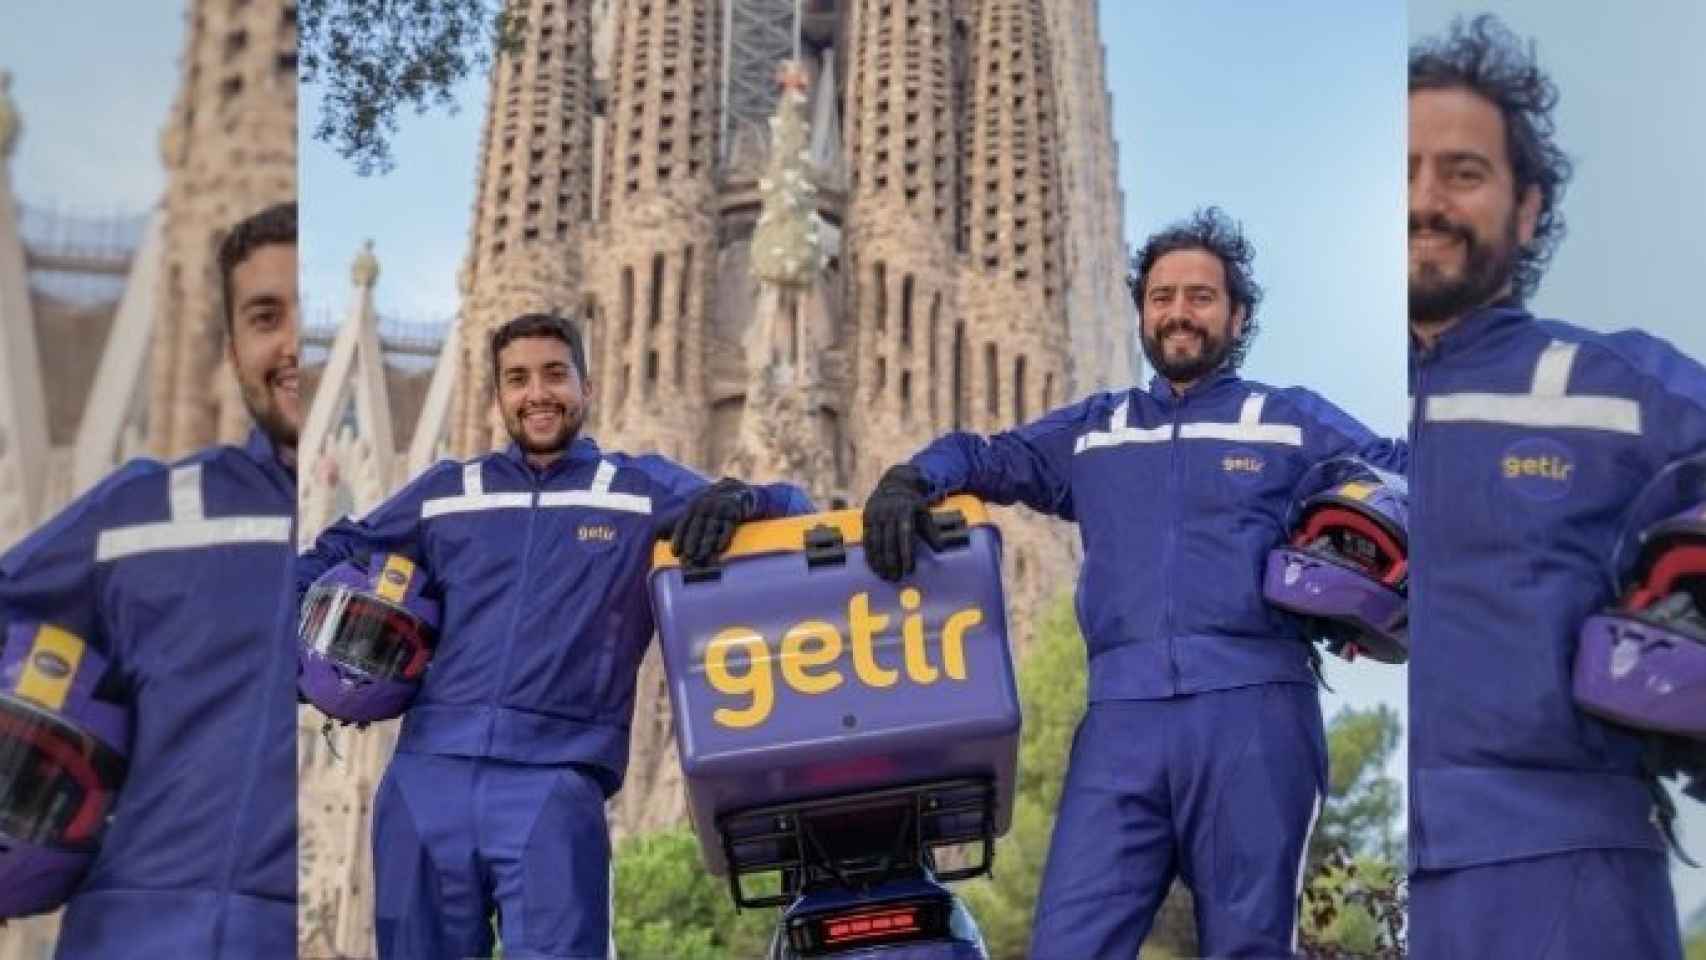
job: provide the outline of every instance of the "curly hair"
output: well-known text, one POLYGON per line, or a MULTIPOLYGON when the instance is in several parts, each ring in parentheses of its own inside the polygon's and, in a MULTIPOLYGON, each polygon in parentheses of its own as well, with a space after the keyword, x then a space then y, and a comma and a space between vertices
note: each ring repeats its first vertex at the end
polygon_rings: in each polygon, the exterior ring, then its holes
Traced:
POLYGON ((216 252, 216 259, 220 277, 227 336, 232 332, 235 305, 232 301, 232 276, 236 268, 259 248, 274 244, 296 245, 298 241, 298 216, 297 205, 293 200, 272 205, 233 225, 220 240, 216 252))
POLYGON ((1241 306, 1245 311, 1243 327, 1230 346, 1226 362, 1230 369, 1237 370, 1244 360, 1259 328, 1255 317, 1264 292, 1254 279, 1251 269, 1255 254, 1253 246, 1243 233, 1241 226, 1216 206, 1197 209, 1189 219, 1172 224, 1150 237, 1131 258, 1127 281, 1128 288, 1141 318, 1147 280, 1157 261, 1164 255, 1183 250, 1201 250, 1214 255, 1221 261, 1225 275, 1227 291, 1234 312, 1241 306))
POLYGON ((1500 109, 1518 202, 1531 186, 1540 190, 1540 208, 1533 239, 1518 252, 1512 288, 1519 299, 1527 300, 1538 287, 1547 266, 1566 232, 1560 202, 1573 170, 1570 160, 1554 141, 1555 123, 1552 114, 1558 100, 1558 89, 1536 62, 1534 42, 1524 43, 1493 14, 1482 14, 1467 22, 1461 17, 1454 19, 1448 35, 1413 46, 1409 54, 1408 92, 1462 88, 1487 100, 1500 109))

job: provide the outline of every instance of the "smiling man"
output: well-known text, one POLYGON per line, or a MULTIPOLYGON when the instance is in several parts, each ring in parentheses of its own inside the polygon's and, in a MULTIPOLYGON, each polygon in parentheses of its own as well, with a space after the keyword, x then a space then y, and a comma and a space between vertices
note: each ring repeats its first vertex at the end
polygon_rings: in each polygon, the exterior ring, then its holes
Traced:
POLYGON ((130 764, 97 856, 68 903, 56 954, 61 960, 181 957, 280 960, 296 955, 295 704, 291 650, 283 639, 296 493, 293 463, 301 418, 297 366, 297 217, 294 203, 266 209, 233 227, 217 251, 224 300, 226 354, 255 425, 244 446, 216 446, 170 465, 147 460, 130 461, 0 558, 0 620, 56 623, 84 640, 116 669, 114 697, 131 713, 130 764))
POLYGON ((1401 472, 1405 454, 1307 389, 1272 387, 1241 379, 1236 372, 1253 339, 1261 290, 1250 273, 1254 252, 1236 224, 1212 207, 1151 237, 1133 259, 1130 288, 1138 308, 1144 352, 1157 373, 1147 387, 1099 394, 993 437, 951 433, 885 475, 865 507, 866 555, 876 573, 895 580, 913 569, 913 535, 928 504, 960 491, 1078 522, 1085 556, 1076 609, 1089 649, 1088 708, 1075 738, 1035 917, 1030 957, 1072 959, 1135 956, 1171 883, 1181 876, 1194 893, 1200 949, 1214 957, 1289 957, 1296 948, 1299 883, 1305 849, 1326 789, 1327 755, 1310 642, 1301 623, 1264 601, 1263 572, 1268 553, 1287 539, 1287 516, 1314 466, 1350 454, 1401 472))
MULTIPOLYGON (((1559 204, 1571 167, 1552 137, 1556 90, 1519 41, 1495 19, 1482 17, 1412 50, 1409 65, 1409 321, 1411 333, 1412 444, 1410 748, 1411 952, 1417 958, 1680 958, 1681 949, 1661 827, 1668 804, 1654 782, 1640 733, 1582 712, 1572 697, 1572 669, 1582 621, 1617 601, 1606 571, 1631 501, 1667 464, 1706 449, 1706 369, 1638 330, 1607 335, 1530 314, 1526 307, 1564 230, 1559 204)), ((1606 276, 1606 283, 1641 283, 1642 278, 1606 276)))
POLYGON ((492 912, 500 917, 506 958, 605 958, 610 936, 610 850, 603 803, 620 788, 626 768, 637 671, 654 626, 645 584, 656 530, 674 516, 676 552, 700 564, 722 553, 742 520, 810 512, 803 492, 784 484, 754 487, 728 479, 712 484, 664 458, 603 451, 581 432, 591 393, 580 332, 563 318, 535 313, 517 318, 494 331, 489 344, 498 407, 513 445, 464 462, 442 461, 359 521, 346 519, 327 530, 297 564, 297 594, 339 563, 380 553, 400 553, 424 569, 444 603, 440 639, 374 802, 376 933, 381 958, 487 957, 492 953, 492 912))

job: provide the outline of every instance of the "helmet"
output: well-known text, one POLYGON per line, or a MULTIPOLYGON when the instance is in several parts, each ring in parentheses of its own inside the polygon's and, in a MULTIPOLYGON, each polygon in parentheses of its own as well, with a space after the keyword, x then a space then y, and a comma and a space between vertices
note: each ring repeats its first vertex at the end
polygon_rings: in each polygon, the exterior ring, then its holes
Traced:
POLYGON ((1402 480, 1353 461, 1352 475, 1301 501, 1289 543, 1269 552, 1264 581, 1264 596, 1270 604, 1309 619, 1309 630, 1327 640, 1328 650, 1349 661, 1360 653, 1387 664, 1407 661, 1407 490, 1402 480))
POLYGON ((1583 708, 1606 719, 1639 728, 1706 741, 1706 503, 1652 525, 1638 537, 1638 553, 1622 586, 1619 606, 1589 618, 1580 630, 1572 692, 1583 708))
POLYGON ((93 860, 126 769, 130 724, 129 712, 116 699, 117 681, 105 657, 76 635, 53 625, 17 620, 0 628, 0 919, 50 911, 65 902, 93 860))
POLYGON ((426 596, 427 578, 412 560, 400 554, 377 554, 366 561, 346 561, 326 572, 308 589, 299 618, 299 688, 306 699, 330 717, 347 722, 363 723, 400 716, 417 692, 433 651, 440 614, 439 602, 426 596))

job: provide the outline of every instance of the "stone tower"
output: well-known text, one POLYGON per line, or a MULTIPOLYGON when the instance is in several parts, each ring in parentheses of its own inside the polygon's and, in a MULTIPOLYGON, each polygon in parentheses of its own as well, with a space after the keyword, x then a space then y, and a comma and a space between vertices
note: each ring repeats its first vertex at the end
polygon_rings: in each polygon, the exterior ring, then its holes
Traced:
POLYGON ((272 203, 296 198, 297 27, 295 3, 230 3, 217 0, 194 0, 187 7, 188 30, 181 65, 181 83, 160 143, 169 183, 164 200, 166 256, 151 355, 149 446, 156 456, 173 459, 217 440, 241 440, 249 419, 228 366, 221 361, 224 340, 222 299, 215 253, 224 228, 272 203))
MULTIPOLYGON (((507 441, 493 417, 486 334, 523 310, 547 309, 578 318, 586 335, 594 393, 587 429, 607 448, 658 451, 712 474, 735 469, 763 480, 801 436, 821 442, 811 476, 788 476, 824 499, 863 497, 885 467, 947 430, 997 431, 1104 385, 1126 385, 1135 374, 1115 348, 1134 328, 1129 302, 1116 297, 1124 261, 1113 146, 1091 0, 831 0, 801 3, 791 26, 800 64, 777 109, 808 122, 800 169, 821 220, 821 265, 809 282, 780 284, 753 276, 772 146, 745 114, 754 110, 753 76, 780 67, 786 44, 730 28, 789 17, 774 0, 512 0, 528 13, 521 49, 500 55, 494 69, 469 252, 472 282, 457 364, 451 450, 467 457, 507 441), (810 335, 812 364, 776 364, 776 325, 810 335)), ((630 777, 613 814, 619 832, 676 821, 681 803, 662 674, 652 657, 642 671, 630 777)), ((1019 511, 1002 511, 1010 599, 1021 625, 1077 562, 1070 530, 1019 511)))
POLYGON ((1096 389, 1125 386, 1136 377, 1139 366, 1135 309, 1125 282, 1124 216, 1125 200, 1118 176, 1119 149, 1112 132, 1112 103, 1107 84, 1105 47, 1101 40, 1097 0, 1049 0, 1044 5, 1048 15, 1055 96, 1056 138, 1064 219, 1056 225, 1057 242, 1065 261, 1064 297, 1070 325, 1072 369, 1070 397, 1077 397, 1096 389))
POLYGON ((518 49, 502 51, 492 68, 468 258, 471 291, 464 309, 471 335, 463 337, 450 428, 451 448, 463 454, 491 449, 504 435, 490 403, 492 384, 484 334, 506 320, 523 313, 539 311, 573 315, 585 273, 581 255, 592 223, 594 194, 593 0, 517 0, 510 9, 526 18, 527 28, 518 49))
POLYGON ((957 316, 957 225, 960 214, 961 101, 955 78, 956 57, 964 50, 950 0, 854 0, 848 5, 847 152, 850 186, 847 211, 848 311, 855 351, 850 397, 862 412, 850 429, 851 488, 861 495, 873 485, 885 466, 905 457, 942 428, 953 426, 953 317, 957 316))
POLYGON ((615 5, 599 195, 598 254, 588 277, 586 308, 590 363, 597 388, 591 428, 596 435, 631 445, 642 438, 653 449, 682 462, 703 464, 707 456, 705 394, 705 313, 710 304, 716 232, 716 179, 719 148, 722 5, 715 0, 641 0, 615 5))

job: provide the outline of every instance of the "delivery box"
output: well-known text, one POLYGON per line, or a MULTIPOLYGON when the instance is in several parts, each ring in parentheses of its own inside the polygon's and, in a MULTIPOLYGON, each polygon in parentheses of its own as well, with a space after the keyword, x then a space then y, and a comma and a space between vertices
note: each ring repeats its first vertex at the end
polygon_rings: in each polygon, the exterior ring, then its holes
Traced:
POLYGON ((718 876, 762 862, 780 867, 800 858, 807 844, 790 818, 774 811, 822 809, 840 798, 902 798, 920 814, 906 821, 924 845, 1004 833, 1011 819, 1020 717, 1000 572, 1000 537, 981 501, 961 495, 934 509, 940 551, 919 544, 917 571, 897 585, 871 574, 860 547, 861 515, 853 510, 746 524, 718 566, 684 570, 666 544, 658 544, 650 585, 669 686, 692 821, 708 866, 718 876))

